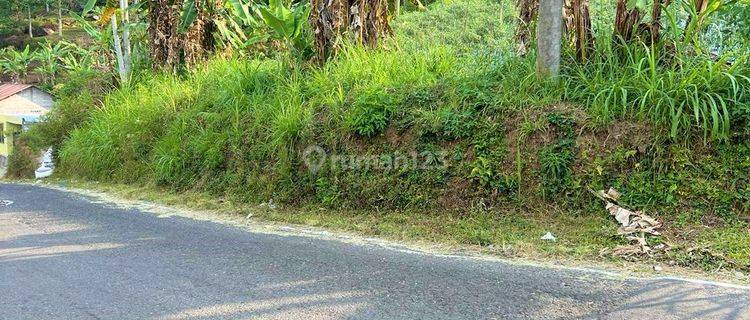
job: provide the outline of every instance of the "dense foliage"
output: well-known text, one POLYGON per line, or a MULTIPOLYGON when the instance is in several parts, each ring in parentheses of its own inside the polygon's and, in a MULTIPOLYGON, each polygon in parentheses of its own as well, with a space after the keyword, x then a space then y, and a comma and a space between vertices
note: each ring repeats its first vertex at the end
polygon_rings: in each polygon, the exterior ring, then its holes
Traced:
MULTIPOLYGON (((176 190, 196 190, 252 204, 273 199, 284 204, 417 211, 445 210, 462 219, 484 219, 486 226, 506 212, 549 210, 573 216, 597 216, 601 209, 586 189, 617 187, 629 203, 685 225, 708 224, 716 227, 715 233, 701 233, 699 239, 713 239, 729 235, 736 240, 713 243, 744 267, 750 266, 750 258, 744 255, 747 225, 743 221, 750 213, 750 72, 747 39, 712 45, 681 36, 674 26, 666 27, 659 44, 621 43, 611 38, 612 23, 600 3, 592 9, 597 42, 584 62, 572 48, 567 48, 560 84, 536 78, 533 49, 523 57, 515 53, 516 20, 510 5, 481 0, 435 2, 426 10, 403 13, 391 24, 396 36, 374 48, 345 41, 339 53, 322 65, 311 63, 310 30, 275 28, 247 15, 236 20, 236 33, 219 32, 219 55, 194 68, 156 72, 135 70, 133 79, 114 89, 111 75, 97 79, 92 72, 79 71, 57 92, 61 102, 45 122, 28 133, 32 145, 58 147, 59 174, 88 179, 164 186, 176 190), (327 162, 315 169, 310 166, 310 153, 325 153, 327 162), (100 88, 79 83, 105 83, 100 88), (407 166, 397 166, 398 159, 406 159, 407 166)), ((274 9, 294 26, 307 9, 292 6, 274 9)), ((485 245, 494 241, 482 231, 467 241, 485 245)), ((721 11, 721 22, 747 10, 743 3, 737 11, 721 11)), ((743 34, 740 29, 719 27, 720 32, 743 34)))
POLYGON ((405 14, 396 25, 397 38, 377 51, 353 45, 323 67, 306 70, 290 69, 283 59, 218 59, 184 76, 162 75, 145 77, 140 83, 114 92, 105 97, 104 108, 94 112, 87 125, 73 132, 60 151, 62 169, 81 177, 138 182, 152 181, 180 188, 198 188, 255 201, 271 197, 293 202, 319 199, 317 186, 347 188, 347 193, 336 192, 341 205, 390 207, 438 205, 441 198, 455 191, 449 183, 477 179, 477 189, 461 190, 464 205, 477 198, 544 194, 546 198, 575 191, 573 200, 583 194, 577 186, 595 183, 608 184, 628 176, 619 167, 612 181, 581 176, 615 150, 595 150, 604 154, 583 154, 575 139, 583 133, 595 136, 616 132, 623 121, 628 127, 637 122, 644 132, 629 132, 620 134, 649 136, 637 146, 626 140, 613 148, 637 148, 638 162, 659 162, 665 155, 652 153, 670 144, 732 144, 746 138, 748 94, 747 62, 743 57, 732 62, 694 57, 676 57, 671 66, 663 64, 647 49, 629 49, 627 58, 619 61, 615 53, 598 55, 585 65, 572 64, 564 72, 565 86, 538 81, 533 75, 533 57, 519 58, 506 54, 514 28, 492 13, 502 11, 500 5, 471 0, 457 4, 435 4, 430 12, 405 14), (432 172, 352 172, 348 170, 310 173, 305 167, 300 153, 309 145, 319 145, 331 154, 345 153, 445 152, 451 155, 451 166, 432 172), (514 153, 526 140, 541 133, 547 143, 532 148, 533 161, 514 153), (564 122, 569 134, 565 136, 556 129, 564 122), (450 21, 457 15, 463 16, 460 22, 450 21), (383 187, 397 185, 388 193, 383 187), (564 120, 543 120, 548 116, 564 120))

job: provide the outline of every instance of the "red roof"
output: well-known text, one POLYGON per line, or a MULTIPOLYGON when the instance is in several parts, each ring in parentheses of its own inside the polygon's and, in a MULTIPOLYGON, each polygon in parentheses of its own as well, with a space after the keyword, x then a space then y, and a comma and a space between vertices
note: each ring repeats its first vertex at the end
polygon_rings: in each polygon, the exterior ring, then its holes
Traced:
POLYGON ((14 95, 18 93, 31 87, 32 87, 32 85, 26 84, 0 84, 0 100, 2 100, 14 95))

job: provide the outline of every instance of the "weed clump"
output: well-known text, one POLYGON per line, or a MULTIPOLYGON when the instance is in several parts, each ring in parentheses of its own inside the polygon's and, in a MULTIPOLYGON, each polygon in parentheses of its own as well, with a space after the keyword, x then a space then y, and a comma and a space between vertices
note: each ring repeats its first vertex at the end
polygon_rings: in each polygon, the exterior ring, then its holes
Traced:
MULTIPOLYGON (((215 58, 202 68, 180 75, 144 75, 140 82, 104 94, 88 88, 77 95, 67 90, 47 123, 28 133, 42 144, 59 145, 59 173, 75 177, 116 182, 153 184, 180 192, 194 190, 246 203, 276 202, 291 206, 322 205, 328 208, 367 209, 371 212, 440 212, 450 219, 415 228, 428 237, 433 228, 456 233, 455 240, 483 246, 516 242, 558 223, 579 226, 584 219, 585 236, 572 226, 567 235, 590 248, 612 244, 611 235, 601 232, 605 220, 599 219, 584 186, 618 188, 630 206, 652 210, 690 225, 701 224, 747 227, 741 218, 750 214, 748 130, 750 83, 746 58, 731 61, 688 55, 666 60, 664 53, 642 48, 625 48, 625 60, 603 51, 584 64, 569 64, 562 72, 562 85, 538 80, 534 74, 534 56, 518 57, 511 54, 512 20, 497 13, 509 10, 508 4, 471 0, 436 4, 428 12, 403 14, 394 25, 395 39, 376 50, 350 44, 322 67, 290 69, 283 59, 249 59, 215 58), (304 150, 319 146, 325 159, 394 159, 404 156, 415 165, 370 167, 356 165, 308 167, 304 150), (524 216, 533 209, 549 219, 539 222, 524 216)), ((385 221, 375 229, 390 233, 404 222, 385 221)), ((716 250, 740 252, 738 241, 731 241, 716 250)))
POLYGON ((6 177, 17 179, 27 179, 34 178, 34 173, 39 165, 37 161, 38 155, 27 144, 23 139, 22 141, 17 142, 13 151, 8 158, 8 164, 6 173, 6 177))

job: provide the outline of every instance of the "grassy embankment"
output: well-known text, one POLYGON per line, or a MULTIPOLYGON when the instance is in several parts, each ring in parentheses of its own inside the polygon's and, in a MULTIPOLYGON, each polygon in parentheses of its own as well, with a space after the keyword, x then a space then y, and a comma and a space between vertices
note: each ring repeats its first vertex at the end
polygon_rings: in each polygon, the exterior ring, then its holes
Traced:
POLYGON ((750 96, 747 56, 738 58, 732 65, 698 56, 676 55, 680 67, 647 50, 633 49, 623 58, 604 52, 585 65, 566 63, 561 85, 540 82, 533 76, 533 56, 518 59, 511 54, 514 18, 509 8, 490 2, 475 0, 432 5, 427 11, 404 14, 395 24, 396 40, 372 52, 353 46, 323 67, 288 70, 278 60, 216 60, 184 76, 158 75, 141 79, 138 84, 103 95, 102 107, 89 111, 100 93, 62 96, 58 112, 47 125, 31 131, 29 139, 59 145, 59 174, 69 178, 127 184, 165 192, 163 201, 181 202, 195 194, 222 200, 202 206, 242 211, 272 199, 284 209, 257 211, 258 218, 336 228, 399 239, 425 239, 443 242, 488 246, 505 255, 595 258, 604 249, 627 243, 616 231, 616 224, 586 188, 618 187, 629 205, 666 221, 663 236, 650 241, 671 243, 673 250, 654 259, 692 267, 750 269, 750 230, 745 220, 750 213, 750 149, 748 124, 750 96), (376 167, 329 161, 317 172, 306 165, 303 156, 310 146, 318 146, 328 154, 381 160, 376 167), (417 156, 417 165, 395 166, 389 159, 417 156), (548 230, 560 239, 550 244, 538 239, 548 230), (68 136, 63 128, 73 121, 81 125, 68 136))
POLYGON ((90 41, 88 35, 77 25, 73 19, 67 17, 63 19, 63 36, 61 37, 57 32, 58 25, 57 16, 47 15, 37 15, 32 21, 33 38, 29 37, 28 32, 28 20, 22 20, 20 21, 7 19, 9 20, 0 21, 0 48, 11 47, 22 50, 27 44, 33 49, 46 42, 54 43, 61 40, 82 44, 90 41), (52 31, 53 33, 47 35, 47 31, 52 31))

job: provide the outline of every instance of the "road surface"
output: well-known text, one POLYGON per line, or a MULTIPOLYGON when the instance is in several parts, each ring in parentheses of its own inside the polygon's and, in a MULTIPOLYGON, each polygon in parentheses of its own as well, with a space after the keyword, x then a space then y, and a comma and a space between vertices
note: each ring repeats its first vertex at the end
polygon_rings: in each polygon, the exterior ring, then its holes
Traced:
POLYGON ((175 216, 167 217, 92 201, 81 195, 29 185, 0 184, 0 200, 10 200, 12 204, 0 206, 0 319, 406 319, 750 319, 750 294, 745 288, 667 279, 628 279, 591 271, 544 267, 497 261, 417 253, 372 245, 364 245, 316 237, 255 232, 239 227, 175 216))

